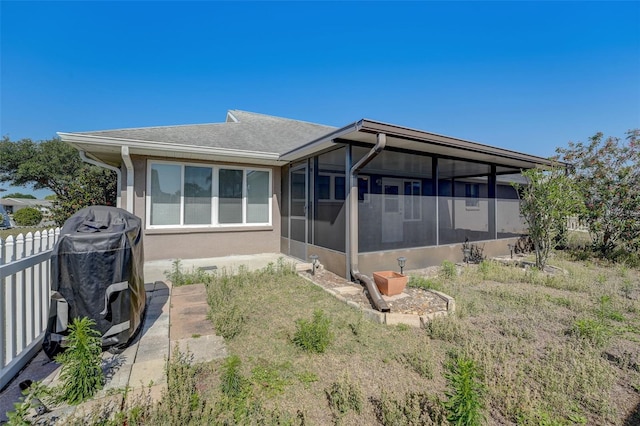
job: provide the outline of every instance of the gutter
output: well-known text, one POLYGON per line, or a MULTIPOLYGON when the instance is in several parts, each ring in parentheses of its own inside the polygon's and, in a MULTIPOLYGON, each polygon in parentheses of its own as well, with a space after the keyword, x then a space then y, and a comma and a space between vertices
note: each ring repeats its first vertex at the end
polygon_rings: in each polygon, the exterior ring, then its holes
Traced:
MULTIPOLYGON (((359 271, 358 260, 359 249, 358 242, 358 172, 383 151, 386 145, 386 134, 382 133, 377 133, 377 144, 361 159, 354 165, 350 169, 349 215, 348 252, 348 260, 351 276, 356 280, 365 284, 373 303, 380 312, 389 312, 390 308, 384 300, 373 280, 359 271)), ((349 152, 349 165, 351 162, 350 149, 349 152)))
POLYGON ((79 153, 80 157, 84 162, 103 168, 110 170, 115 172, 117 177, 117 192, 116 207, 121 208, 121 184, 122 178, 120 169, 116 167, 100 161, 92 159, 87 157, 86 152, 80 149, 79 153))
POLYGON ((124 144, 121 148, 121 155, 127 171, 126 179, 127 181, 126 197, 127 197, 126 209, 128 212, 133 214, 133 204, 134 176, 134 168, 129 153, 129 147, 124 144))

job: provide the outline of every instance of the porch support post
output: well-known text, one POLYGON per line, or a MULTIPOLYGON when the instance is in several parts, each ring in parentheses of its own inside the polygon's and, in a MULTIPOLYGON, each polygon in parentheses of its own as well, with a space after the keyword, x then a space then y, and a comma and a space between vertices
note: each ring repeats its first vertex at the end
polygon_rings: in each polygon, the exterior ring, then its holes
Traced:
POLYGON ((434 225, 435 245, 439 245, 439 184, 438 157, 432 157, 432 189, 431 193, 434 198, 433 209, 434 225))
POLYGON ((488 225, 489 239, 497 239, 497 200, 496 196, 497 192, 496 165, 491 165, 491 172, 488 178, 488 225))
POLYGON ((351 180, 348 174, 352 166, 352 148, 351 144, 347 144, 345 148, 345 182, 348 186, 346 194, 346 205, 345 235, 346 239, 345 244, 346 268, 345 275, 346 279, 351 279, 351 238, 352 226, 357 226, 357 224, 351 224, 351 212, 352 208, 351 201, 351 180))

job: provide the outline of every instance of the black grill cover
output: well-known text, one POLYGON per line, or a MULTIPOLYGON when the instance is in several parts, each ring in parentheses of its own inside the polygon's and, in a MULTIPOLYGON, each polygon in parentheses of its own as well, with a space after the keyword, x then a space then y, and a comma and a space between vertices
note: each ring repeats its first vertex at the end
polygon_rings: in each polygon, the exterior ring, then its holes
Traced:
POLYGON ((51 256, 52 288, 50 311, 43 349, 51 359, 62 350, 62 344, 68 332, 67 328, 73 319, 79 317, 88 317, 96 322, 96 329, 101 333, 103 348, 113 346, 124 347, 136 333, 142 324, 146 300, 143 272, 143 248, 141 219, 122 209, 105 206, 91 206, 78 211, 65 222, 51 256))

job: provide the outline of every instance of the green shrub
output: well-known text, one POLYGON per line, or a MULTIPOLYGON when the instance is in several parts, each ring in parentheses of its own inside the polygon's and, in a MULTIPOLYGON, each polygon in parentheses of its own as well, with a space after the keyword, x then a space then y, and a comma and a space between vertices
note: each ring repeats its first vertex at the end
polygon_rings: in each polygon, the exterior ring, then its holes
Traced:
POLYGON ((38 209, 30 207, 26 207, 16 211, 13 216, 15 223, 19 226, 36 226, 42 221, 43 215, 38 209))
POLYGON ((448 364, 448 372, 444 374, 448 382, 449 387, 445 394, 448 398, 444 405, 448 412, 447 418, 451 424, 468 426, 479 425, 484 421, 484 416, 482 412, 484 405, 484 386, 480 380, 479 375, 479 369, 472 359, 463 356, 459 356, 448 364))
POLYGON ((103 386, 104 376, 101 366, 101 356, 102 350, 100 333, 93 328, 95 322, 88 318, 75 318, 69 326, 69 333, 65 351, 56 357, 56 361, 62 364, 61 372, 60 399, 72 404, 78 404, 93 396, 103 386))
POLYGON ((330 329, 330 320, 321 309, 314 311, 312 322, 304 319, 300 319, 296 321, 296 331, 293 339, 293 343, 307 352, 319 353, 323 353, 329 345, 333 339, 333 334, 330 329))

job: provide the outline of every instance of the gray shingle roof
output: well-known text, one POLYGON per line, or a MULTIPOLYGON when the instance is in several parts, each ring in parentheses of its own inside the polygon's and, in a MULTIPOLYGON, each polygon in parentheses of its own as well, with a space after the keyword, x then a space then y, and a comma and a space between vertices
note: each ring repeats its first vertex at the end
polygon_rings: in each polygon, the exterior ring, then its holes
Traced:
POLYGON ((236 118, 238 122, 229 121, 221 123, 137 128, 87 132, 76 132, 76 134, 98 136, 110 138, 157 142, 207 147, 215 147, 275 153, 281 154, 322 136, 334 130, 335 127, 237 110, 232 110, 228 112, 236 118))

